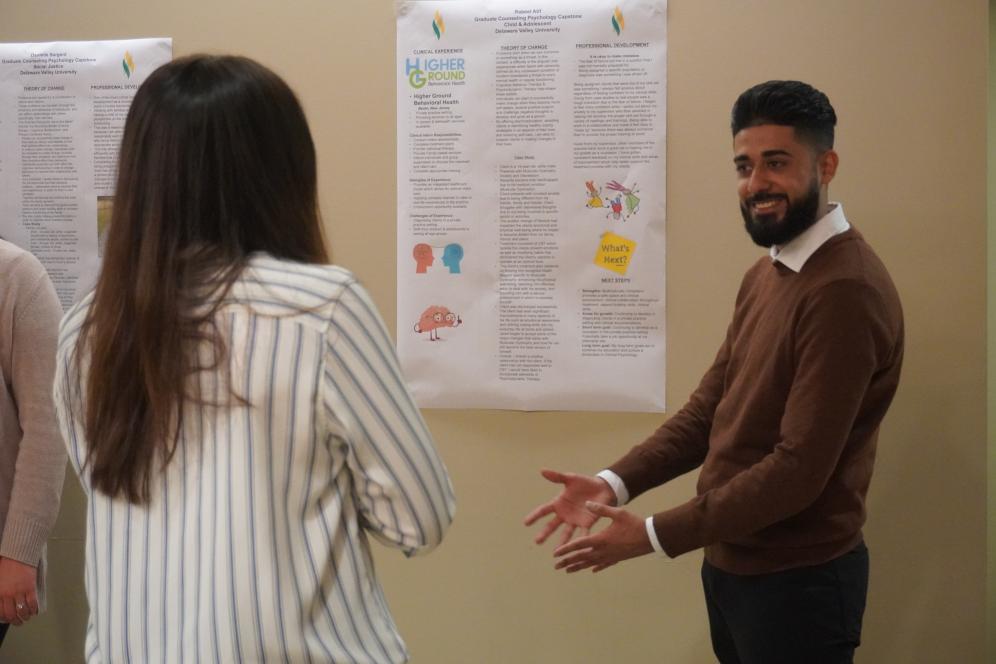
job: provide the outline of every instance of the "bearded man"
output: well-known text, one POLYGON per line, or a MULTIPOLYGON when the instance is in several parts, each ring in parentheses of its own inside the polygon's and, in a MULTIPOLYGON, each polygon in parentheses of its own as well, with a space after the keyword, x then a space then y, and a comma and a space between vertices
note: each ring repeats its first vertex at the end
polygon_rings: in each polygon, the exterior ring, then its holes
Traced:
POLYGON ((553 514, 536 538, 539 544, 560 528, 557 569, 601 571, 621 561, 656 551, 672 557, 704 547, 702 577, 714 652, 722 664, 850 663, 859 642, 868 581, 869 558, 862 531, 879 427, 897 388, 903 356, 903 318, 898 294, 882 262, 845 216, 842 205, 828 201, 828 188, 840 161, 833 147, 836 114, 825 94, 799 81, 769 81, 742 92, 732 110, 733 157, 742 217, 752 241, 771 250, 744 275, 724 344, 687 404, 644 441, 595 477, 543 470, 546 479, 563 485, 562 493, 527 516, 526 525, 553 514), (700 466, 696 498, 643 519, 620 507, 632 498, 700 466), (612 523, 592 536, 586 531, 602 516, 612 523), (584 536, 571 540, 577 527, 584 536))

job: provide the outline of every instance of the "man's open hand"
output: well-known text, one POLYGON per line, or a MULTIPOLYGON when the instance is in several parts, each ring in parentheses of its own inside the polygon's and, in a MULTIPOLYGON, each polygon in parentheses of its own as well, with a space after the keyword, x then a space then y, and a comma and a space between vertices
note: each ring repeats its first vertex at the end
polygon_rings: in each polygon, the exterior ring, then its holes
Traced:
POLYGON ((563 485, 561 493, 552 500, 538 507, 525 518, 525 525, 530 526, 545 515, 555 515, 536 536, 535 542, 540 545, 559 528, 563 526, 560 541, 561 546, 570 541, 576 529, 581 528, 584 535, 598 519, 599 515, 587 508, 586 502, 614 505, 616 500, 615 494, 610 485, 601 478, 570 473, 562 473, 550 470, 542 470, 541 475, 551 482, 563 485))
POLYGON ((555 548, 554 555, 559 558, 555 565, 555 569, 564 569, 569 573, 591 568, 593 572, 598 572, 621 561, 649 553, 653 551, 644 520, 624 509, 590 502, 584 508, 599 517, 611 518, 611 524, 597 534, 584 536, 555 548))

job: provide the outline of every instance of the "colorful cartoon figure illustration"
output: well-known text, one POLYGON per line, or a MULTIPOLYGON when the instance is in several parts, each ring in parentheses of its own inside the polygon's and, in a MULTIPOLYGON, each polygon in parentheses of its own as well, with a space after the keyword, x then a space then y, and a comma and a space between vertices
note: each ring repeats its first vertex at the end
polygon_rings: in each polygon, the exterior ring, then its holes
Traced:
POLYGON ((419 321, 414 326, 414 331, 419 334, 428 332, 430 341, 440 340, 437 329, 443 327, 456 327, 463 323, 460 316, 450 312, 448 308, 442 306, 434 305, 427 308, 422 314, 419 321))
POLYGON ((622 220, 622 199, 621 195, 617 195, 614 199, 610 199, 611 212, 606 215, 606 218, 611 218, 616 221, 622 220))
POLYGON ((600 195, 601 193, 600 188, 596 188, 593 181, 586 181, 585 184, 588 191, 586 207, 591 208, 602 208, 604 205, 600 195))
POLYGON ((621 192, 625 198, 626 214, 627 218, 636 212, 639 208, 640 200, 635 194, 638 190, 635 182, 632 188, 628 188, 614 180, 606 184, 606 187, 614 191, 621 192))
POLYGON ((427 268, 431 266, 434 262, 434 258, 431 245, 420 243, 414 246, 413 251, 413 257, 416 262, 416 273, 421 274, 426 273, 427 268))
POLYGON ((460 263, 464 255, 464 251, 461 245, 456 243, 447 244, 444 249, 442 261, 444 266, 448 267, 451 274, 461 274, 460 263))

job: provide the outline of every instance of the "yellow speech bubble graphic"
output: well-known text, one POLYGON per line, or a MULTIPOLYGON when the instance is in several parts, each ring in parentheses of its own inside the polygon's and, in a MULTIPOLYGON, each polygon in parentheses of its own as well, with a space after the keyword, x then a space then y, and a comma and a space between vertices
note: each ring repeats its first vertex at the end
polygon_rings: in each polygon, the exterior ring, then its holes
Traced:
POLYGON ((611 232, 606 232, 601 235, 597 252, 595 256, 594 263, 598 266, 617 273, 621 275, 625 275, 636 247, 636 242, 611 232))

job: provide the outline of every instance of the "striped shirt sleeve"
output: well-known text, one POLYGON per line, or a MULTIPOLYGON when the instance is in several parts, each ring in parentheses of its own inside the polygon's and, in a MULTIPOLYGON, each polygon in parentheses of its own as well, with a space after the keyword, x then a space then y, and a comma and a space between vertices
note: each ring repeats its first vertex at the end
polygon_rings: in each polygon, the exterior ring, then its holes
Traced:
POLYGON ((400 548, 408 556, 431 550, 440 542, 455 513, 455 500, 450 480, 425 423, 407 388, 390 336, 367 292, 353 280, 344 290, 332 314, 326 338, 326 368, 323 387, 324 404, 333 424, 332 430, 342 431, 342 435, 333 435, 333 443, 344 447, 362 525, 371 535, 386 545, 400 548))

